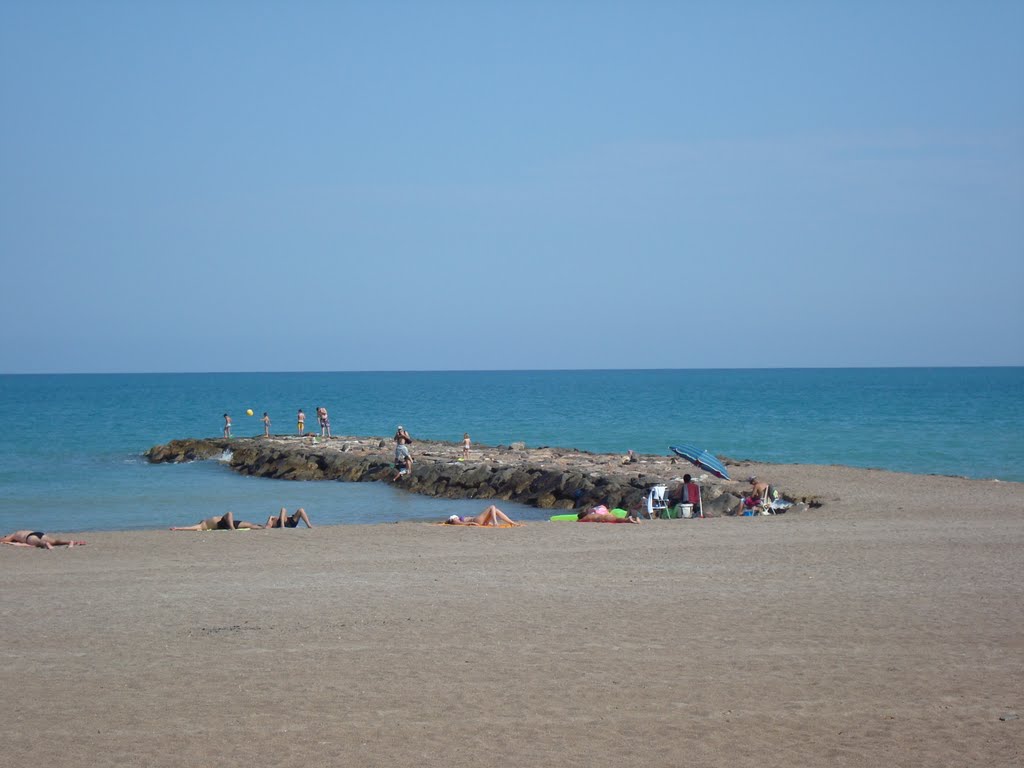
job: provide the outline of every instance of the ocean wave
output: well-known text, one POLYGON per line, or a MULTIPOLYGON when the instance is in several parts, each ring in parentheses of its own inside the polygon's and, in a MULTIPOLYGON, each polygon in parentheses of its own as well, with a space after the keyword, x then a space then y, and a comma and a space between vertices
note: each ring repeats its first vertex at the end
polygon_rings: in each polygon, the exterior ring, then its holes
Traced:
POLYGON ((229 463, 233 456, 233 452, 229 449, 225 449, 220 456, 218 460, 222 462, 229 463))

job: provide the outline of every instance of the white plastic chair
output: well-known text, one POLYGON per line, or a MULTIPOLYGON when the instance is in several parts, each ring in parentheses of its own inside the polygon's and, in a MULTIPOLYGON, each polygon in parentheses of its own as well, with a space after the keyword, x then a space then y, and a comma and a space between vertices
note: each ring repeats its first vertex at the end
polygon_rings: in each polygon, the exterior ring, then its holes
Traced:
POLYGON ((773 515, 780 512, 784 512, 793 504, 781 498, 777 490, 774 492, 774 496, 770 495, 767 488, 758 507, 754 510, 762 515, 773 515))
POLYGON ((668 504, 666 497, 667 491, 667 486, 663 485, 657 485, 652 487, 647 497, 647 517, 652 520, 655 516, 655 513, 661 513, 667 510, 668 504))

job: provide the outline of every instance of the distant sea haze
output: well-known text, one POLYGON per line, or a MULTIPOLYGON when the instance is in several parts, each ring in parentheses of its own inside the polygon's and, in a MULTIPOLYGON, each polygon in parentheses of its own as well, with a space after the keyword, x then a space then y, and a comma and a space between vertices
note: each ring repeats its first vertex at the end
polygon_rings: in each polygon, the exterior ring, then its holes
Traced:
POLYGON ((337 483, 292 483, 242 478, 219 466, 149 466, 139 455, 150 446, 176 438, 220 435, 225 412, 233 417, 235 436, 261 434, 261 414, 270 414, 273 433, 294 433, 297 409, 307 413, 307 429, 316 429, 315 407, 328 407, 334 434, 390 436, 401 423, 414 437, 459 442, 468 431, 474 443, 548 445, 604 452, 664 453, 676 441, 703 447, 720 456, 786 463, 834 464, 1024 482, 1024 368, 984 368, 440 372, 27 375, 0 375, 0 445, 5 460, 0 468, 0 527, 36 527, 66 530, 143 528, 188 522, 229 509, 261 523, 275 506, 332 509, 333 522, 366 522, 384 519, 426 519, 452 508, 453 502, 416 497, 376 484, 356 488, 337 483))

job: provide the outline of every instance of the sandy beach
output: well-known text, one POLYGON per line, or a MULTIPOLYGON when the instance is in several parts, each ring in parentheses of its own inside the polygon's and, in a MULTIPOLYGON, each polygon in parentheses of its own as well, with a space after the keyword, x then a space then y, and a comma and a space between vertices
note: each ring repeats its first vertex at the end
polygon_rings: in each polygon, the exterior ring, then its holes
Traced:
POLYGON ((821 509, 773 517, 644 522, 641 526, 534 522, 520 529, 494 530, 415 524, 319 527, 312 530, 189 533, 162 531, 81 534, 89 546, 50 552, 0 546, 3 667, 0 718, 6 724, 2 764, 14 766, 796 766, 1017 766, 1024 756, 1024 649, 1024 485, 832 467, 750 465, 751 473, 822 497, 821 509))

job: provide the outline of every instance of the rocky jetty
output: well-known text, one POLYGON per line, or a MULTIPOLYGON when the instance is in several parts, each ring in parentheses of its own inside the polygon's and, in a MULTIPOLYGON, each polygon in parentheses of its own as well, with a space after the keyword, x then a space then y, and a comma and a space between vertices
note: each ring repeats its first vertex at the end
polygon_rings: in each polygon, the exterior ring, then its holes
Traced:
POLYGON ((217 438, 176 440, 152 448, 144 454, 151 463, 176 463, 219 458, 240 474, 288 480, 329 480, 353 482, 387 481, 414 493, 443 498, 472 498, 508 500, 544 509, 578 509, 603 503, 610 507, 637 508, 653 484, 680 482, 685 472, 701 480, 705 512, 717 514, 734 510, 744 484, 707 477, 682 459, 668 456, 640 455, 628 457, 552 447, 527 448, 519 442, 508 446, 474 446, 468 459, 462 460, 461 444, 418 440, 412 447, 415 462, 413 474, 395 479, 392 440, 381 437, 320 437, 274 436, 230 439, 217 438))

